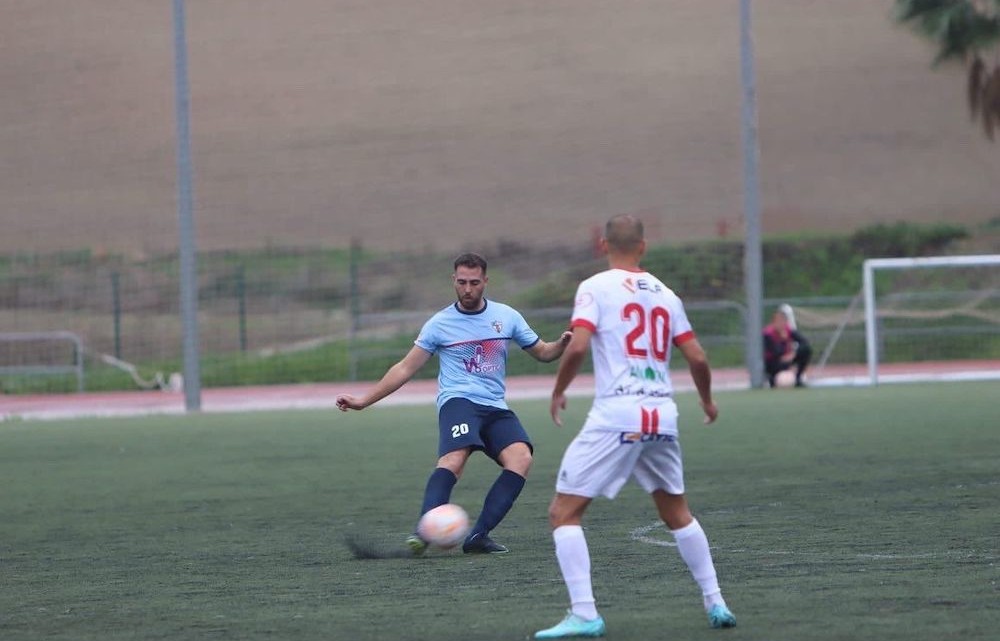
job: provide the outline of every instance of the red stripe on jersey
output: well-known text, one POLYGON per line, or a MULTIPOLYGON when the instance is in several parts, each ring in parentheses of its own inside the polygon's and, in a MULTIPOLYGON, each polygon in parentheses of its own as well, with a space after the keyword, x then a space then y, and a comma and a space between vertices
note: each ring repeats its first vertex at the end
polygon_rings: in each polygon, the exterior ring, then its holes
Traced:
POLYGON ((592 333, 596 333, 598 327, 588 320, 584 319, 573 319, 570 324, 571 328, 577 327, 581 327, 587 329, 592 333))
POLYGON ((442 347, 454 347, 469 344, 481 343, 493 341, 504 341, 511 340, 513 336, 502 336, 498 337, 492 337, 480 339, 474 339, 447 344, 443 344, 442 347))
POLYGON ((644 434, 657 434, 659 426, 659 412, 657 408, 648 411, 646 408, 640 408, 641 412, 641 432, 644 434))
POLYGON ((673 338, 673 344, 676 346, 680 346, 680 345, 696 338, 694 331, 689 331, 678 335, 673 338))

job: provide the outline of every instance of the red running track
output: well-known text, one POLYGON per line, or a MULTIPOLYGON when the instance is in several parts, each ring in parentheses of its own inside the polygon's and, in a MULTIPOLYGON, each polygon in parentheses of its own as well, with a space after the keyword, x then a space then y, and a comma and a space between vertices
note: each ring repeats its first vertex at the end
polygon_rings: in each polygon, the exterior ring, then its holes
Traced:
MULTIPOLYGON (((184 393, 165 391, 125 391, 115 392, 0 396, 0 420, 44 420, 95 417, 133 416, 155 414, 181 414, 185 412, 184 393)), ((371 382, 338 383, 306 384, 202 389, 201 411, 214 413, 298 409, 333 409, 339 393, 363 393, 371 382)), ((1000 380, 1000 360, 986 361, 940 361, 882 365, 879 370, 879 383, 892 383, 934 380, 1000 380)), ((809 386, 868 385, 868 375, 865 365, 838 365, 810 371, 809 386)), ((508 380, 507 397, 511 400, 548 398, 554 378, 554 371, 552 375, 513 377, 508 380)), ((436 392, 436 380, 417 380, 408 383, 394 394, 380 401, 379 405, 413 405, 433 403, 436 392)), ((749 388, 749 377, 743 369, 715 369, 712 384, 717 391, 749 388)), ((580 375, 568 391, 570 396, 580 397, 592 394, 593 380, 590 375, 580 375)), ((693 388, 690 378, 684 371, 673 373, 674 385, 678 392, 690 392, 693 388)))

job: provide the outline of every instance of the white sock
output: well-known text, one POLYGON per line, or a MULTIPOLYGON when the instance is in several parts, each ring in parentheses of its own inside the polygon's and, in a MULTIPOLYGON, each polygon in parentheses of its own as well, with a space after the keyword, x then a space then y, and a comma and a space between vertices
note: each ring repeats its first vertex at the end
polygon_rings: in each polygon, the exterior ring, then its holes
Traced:
POLYGON ((679 552, 701 589, 706 611, 715 605, 725 605, 718 582, 707 538, 697 519, 681 529, 671 531, 675 538, 679 552))
POLYGON ((563 577, 569 593, 573 613, 589 621, 598 618, 592 587, 590 558, 586 540, 581 525, 565 525, 555 528, 552 535, 555 545, 556 554, 563 577))

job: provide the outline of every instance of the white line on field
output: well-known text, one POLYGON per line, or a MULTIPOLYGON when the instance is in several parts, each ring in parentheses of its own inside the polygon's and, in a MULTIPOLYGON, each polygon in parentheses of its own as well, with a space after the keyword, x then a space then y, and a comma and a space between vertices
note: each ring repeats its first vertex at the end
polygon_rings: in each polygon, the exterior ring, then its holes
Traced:
MULTIPOLYGON (((852 556, 857 559, 870 561, 895 560, 913 560, 943 558, 979 558, 983 560, 993 560, 998 558, 998 550, 948 550, 941 552, 915 553, 859 553, 852 556)), ((649 536, 649 533, 658 530, 665 532, 665 525, 658 520, 647 525, 635 527, 629 533, 629 539, 636 542, 663 547, 677 547, 675 542, 649 536)), ((751 550, 747 548, 719 548, 713 547, 713 549, 730 553, 750 554, 774 556, 808 556, 843 557, 849 555, 837 555, 835 549, 827 552, 780 550, 751 550)))
POLYGON ((647 536, 647 533, 656 529, 660 529, 665 527, 661 521, 656 521, 649 525, 637 527, 630 531, 629 536, 630 540, 657 546, 668 547, 676 547, 676 543, 647 536))

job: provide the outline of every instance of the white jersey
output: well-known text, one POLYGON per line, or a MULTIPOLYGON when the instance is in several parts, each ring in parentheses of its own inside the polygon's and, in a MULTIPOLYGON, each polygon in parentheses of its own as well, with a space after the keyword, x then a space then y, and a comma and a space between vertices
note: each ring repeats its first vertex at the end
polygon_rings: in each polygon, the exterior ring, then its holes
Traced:
POLYGON ((677 434, 677 413, 669 371, 671 348, 695 337, 680 298, 649 272, 611 269, 595 275, 581 283, 577 291, 571 326, 588 328, 593 334, 591 344, 595 381, 595 399, 582 430, 605 430, 636 433, 637 438, 644 434, 677 434))

